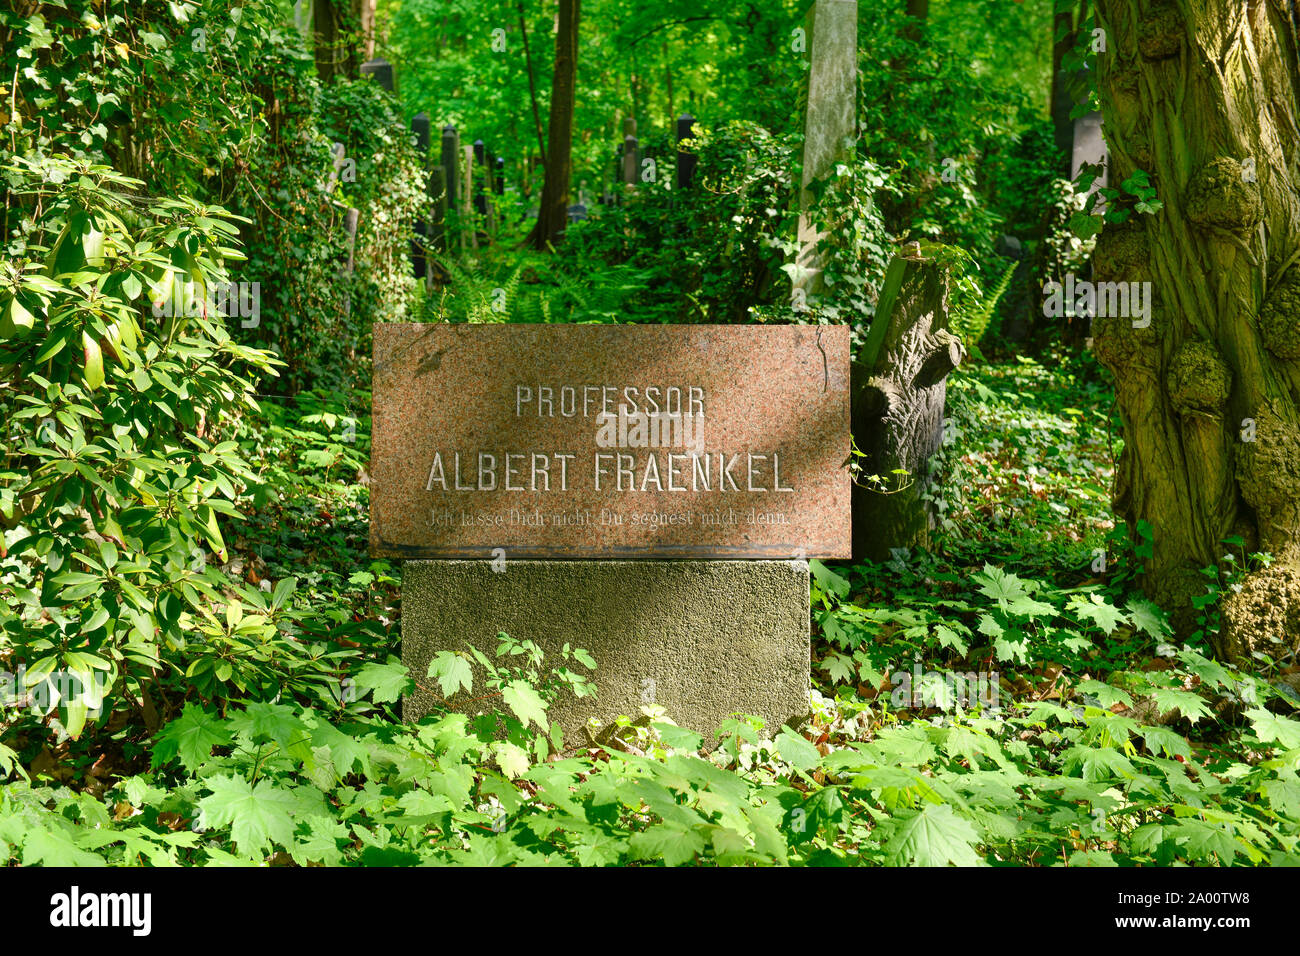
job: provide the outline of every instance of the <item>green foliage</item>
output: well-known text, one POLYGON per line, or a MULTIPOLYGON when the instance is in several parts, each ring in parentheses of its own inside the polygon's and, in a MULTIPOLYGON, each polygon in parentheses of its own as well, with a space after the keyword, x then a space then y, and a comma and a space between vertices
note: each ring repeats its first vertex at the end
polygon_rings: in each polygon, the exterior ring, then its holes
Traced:
MULTIPOLYGON (((315 710, 273 703, 251 704, 222 716, 191 707, 158 735, 151 770, 123 779, 103 798, 22 780, 0 786, 0 861, 52 865, 276 864, 281 865, 1007 865, 1251 864, 1284 862, 1300 842, 1300 722, 1251 705, 1232 736, 1258 756, 1248 763, 1194 750, 1180 733, 1087 703, 1071 708, 1047 701, 1020 704, 1000 719, 954 717, 935 723, 901 724, 819 701, 812 731, 828 743, 819 746, 789 729, 764 742, 742 720, 720 732, 722 745, 710 753, 693 752, 700 739, 659 718, 639 725, 634 745, 616 738, 574 756, 535 761, 547 702, 527 681, 510 681, 505 710, 484 720, 446 712, 404 728, 362 719, 336 727, 315 710), (498 720, 515 721, 526 747, 497 736, 498 720)), ((1179 659, 1206 689, 1251 694, 1253 685, 1188 650, 1179 659)), ((1087 689, 1118 702, 1126 693, 1095 681, 1087 689)))
POLYGON ((1017 262, 1009 261, 1002 270, 1001 277, 987 290, 981 289, 978 279, 968 271, 960 271, 952 277, 951 330, 960 336, 969 350, 976 351, 995 315, 998 304, 1006 293, 1018 266, 1017 262))
MULTIPOLYGON (((50 675, 103 673, 114 696, 109 711, 141 699, 158 669, 173 665, 190 629, 214 628, 229 638, 256 642, 260 618, 215 620, 209 605, 219 601, 223 578, 207 565, 208 556, 228 557, 217 516, 231 515, 250 468, 229 436, 231 420, 256 409, 250 375, 272 371, 272 357, 234 342, 225 315, 207 311, 212 288, 226 280, 225 260, 239 256, 230 244, 236 231, 224 211, 188 200, 150 200, 129 194, 141 184, 84 161, 49 159, 4 167, 12 191, 31 211, 3 278, 9 320, 0 339, 0 406, 6 432, 0 494, 8 572, 0 586, 1 659, 25 668, 28 687, 50 675)), ((86 701, 77 693, 55 697, 63 731, 77 737, 87 723, 86 701)))
POLYGON ((424 200, 421 170, 405 121, 390 98, 371 83, 341 82, 323 89, 314 76, 313 60, 280 3, 269 0, 216 0, 200 3, 153 0, 109 6, 84 0, 70 0, 57 18, 0 11, 0 27, 27 41, 4 49, 3 75, 18 77, 6 126, 6 150, 15 155, 61 152, 109 166, 142 182, 150 195, 189 196, 241 216, 240 241, 246 258, 231 265, 232 280, 259 284, 259 315, 234 334, 242 341, 273 349, 285 364, 285 383, 291 390, 310 385, 337 387, 354 379, 368 354, 370 323, 400 316, 412 280, 407 263, 412 225, 424 200), (348 204, 361 210, 353 275, 344 275, 349 251, 344 221, 348 204), (331 146, 344 143, 351 167, 331 183, 331 146))

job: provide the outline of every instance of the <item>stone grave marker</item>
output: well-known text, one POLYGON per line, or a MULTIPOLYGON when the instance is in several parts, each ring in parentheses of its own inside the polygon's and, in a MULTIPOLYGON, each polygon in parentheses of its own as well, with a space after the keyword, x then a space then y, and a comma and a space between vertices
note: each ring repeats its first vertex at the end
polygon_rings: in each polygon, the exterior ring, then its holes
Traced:
POLYGON ((473 645, 492 657, 499 631, 535 641, 553 655, 564 643, 593 652, 598 700, 561 699, 551 714, 569 735, 580 732, 590 716, 603 723, 651 704, 663 705, 673 720, 707 735, 734 711, 758 715, 772 731, 808 712, 808 559, 850 556, 849 329, 842 326, 377 325, 374 330, 374 424, 371 469, 371 551, 376 556, 403 558, 403 660, 423 687, 405 701, 406 716, 416 719, 437 703, 424 676, 434 653, 473 645))
POLYGON ((811 62, 808 83, 801 204, 798 232, 799 250, 796 263, 799 267, 794 284, 797 297, 815 294, 822 289, 821 266, 816 247, 820 236, 809 214, 813 198, 810 187, 813 182, 826 176, 848 153, 847 143, 856 133, 857 37, 857 0, 816 0, 806 17, 811 62))

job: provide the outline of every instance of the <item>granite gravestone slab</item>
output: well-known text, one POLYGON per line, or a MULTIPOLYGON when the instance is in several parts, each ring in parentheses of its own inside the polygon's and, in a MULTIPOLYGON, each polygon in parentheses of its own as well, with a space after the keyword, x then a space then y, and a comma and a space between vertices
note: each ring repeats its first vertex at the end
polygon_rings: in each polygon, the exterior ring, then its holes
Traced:
MULTIPOLYGON (((371 547, 376 555, 405 558, 402 592, 402 658, 419 685, 404 701, 404 716, 414 721, 441 703, 423 677, 438 651, 465 652, 467 644, 492 657, 499 631, 536 642, 553 662, 565 645, 586 648, 597 662, 597 700, 563 694, 547 714, 580 744, 583 729, 654 705, 708 739, 730 713, 757 715, 772 731, 807 714, 809 701, 809 557, 848 557, 850 550, 849 336, 847 327, 414 325, 386 324, 374 328, 374 416, 371 473, 371 547)), ((461 695, 445 704, 473 710, 492 705, 461 695)))
POLYGON ((850 556, 849 331, 847 327, 470 325, 381 324, 375 327, 373 450, 371 468, 371 551, 377 556, 420 558, 518 558, 842 558, 850 556))

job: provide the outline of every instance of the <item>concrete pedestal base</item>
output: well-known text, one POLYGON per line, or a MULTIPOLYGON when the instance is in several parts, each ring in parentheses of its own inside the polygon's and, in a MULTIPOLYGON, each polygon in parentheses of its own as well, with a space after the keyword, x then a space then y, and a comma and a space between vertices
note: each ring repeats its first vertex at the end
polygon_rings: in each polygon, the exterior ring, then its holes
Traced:
MULTIPOLYGON (((597 699, 563 697, 549 711, 571 741, 584 741, 581 730, 591 716, 606 724, 621 714, 636 718, 644 704, 660 704, 675 722, 703 734, 709 744, 720 723, 736 711, 761 717, 771 734, 809 711, 809 569, 806 561, 517 561, 494 573, 491 561, 414 560, 404 563, 402 590, 402 658, 414 677, 428 688, 427 665, 438 650, 463 650, 470 643, 494 660, 498 631, 535 642, 547 652, 547 667, 558 662, 563 643, 586 649, 596 658, 597 699)), ((428 692, 418 689, 404 701, 404 717, 417 720, 437 702, 428 692)), ((476 675, 475 694, 481 693, 481 675, 476 675)))

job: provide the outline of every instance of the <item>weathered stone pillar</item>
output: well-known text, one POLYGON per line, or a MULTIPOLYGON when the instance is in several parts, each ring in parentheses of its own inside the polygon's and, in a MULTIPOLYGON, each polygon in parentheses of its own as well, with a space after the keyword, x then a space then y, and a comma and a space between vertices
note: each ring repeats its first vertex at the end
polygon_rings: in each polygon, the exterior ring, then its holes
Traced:
POLYGON ((943 443, 947 377, 965 356, 964 344, 948 328, 948 270, 922 255, 919 244, 912 243, 890 263, 865 347, 853 368, 853 433, 857 447, 868 456, 861 464, 864 476, 880 476, 880 483, 855 485, 853 493, 854 559, 886 560, 894 548, 926 547, 936 515, 924 496, 932 486, 931 460, 943 443))
POLYGON ((809 215, 813 199, 810 184, 828 175, 847 155, 856 130, 857 26, 857 0, 817 0, 808 15, 807 26, 811 62, 808 87, 800 218, 798 228, 798 269, 794 284, 797 298, 803 299, 822 290, 821 265, 816 246, 821 237, 809 215))

